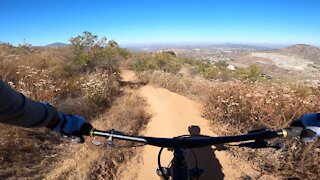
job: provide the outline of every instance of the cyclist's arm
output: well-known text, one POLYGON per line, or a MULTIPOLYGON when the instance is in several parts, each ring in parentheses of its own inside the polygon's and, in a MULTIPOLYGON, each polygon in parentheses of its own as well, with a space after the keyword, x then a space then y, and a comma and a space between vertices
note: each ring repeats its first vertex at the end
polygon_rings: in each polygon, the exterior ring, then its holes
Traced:
POLYGON ((38 127, 47 126, 57 121, 58 116, 58 112, 54 107, 37 102, 33 101, 30 99, 26 98, 23 94, 19 93, 14 90, 8 85, 1 80, 0 81, 0 123, 2 123, 19 126, 24 127, 38 127))

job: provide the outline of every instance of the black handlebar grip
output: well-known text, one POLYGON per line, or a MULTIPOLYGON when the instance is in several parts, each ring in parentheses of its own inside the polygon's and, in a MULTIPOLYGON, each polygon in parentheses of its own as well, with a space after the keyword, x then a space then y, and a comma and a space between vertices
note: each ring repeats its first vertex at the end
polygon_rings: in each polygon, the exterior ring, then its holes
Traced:
POLYGON ((81 135, 84 135, 89 136, 91 131, 93 128, 93 126, 89 123, 85 123, 81 126, 80 131, 81 135))
POLYGON ((302 133, 303 129, 302 127, 298 127, 293 126, 283 129, 283 136, 286 138, 300 137, 301 133, 302 133))

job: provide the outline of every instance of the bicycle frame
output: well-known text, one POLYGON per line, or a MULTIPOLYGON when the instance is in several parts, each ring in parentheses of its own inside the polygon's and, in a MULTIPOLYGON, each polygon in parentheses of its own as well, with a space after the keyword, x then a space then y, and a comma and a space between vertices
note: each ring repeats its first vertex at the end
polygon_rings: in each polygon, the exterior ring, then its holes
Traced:
POLYGON ((177 149, 175 149, 173 155, 174 153, 174 156, 171 169, 172 177, 172 179, 189 179, 189 170, 187 165, 185 161, 184 150, 185 149, 179 148, 177 149))
POLYGON ((185 149, 181 148, 175 149, 173 152, 174 158, 173 156, 172 164, 170 168, 165 168, 161 166, 160 161, 161 151, 164 149, 162 148, 159 153, 158 158, 158 166, 157 173, 161 178, 166 180, 170 178, 170 177, 175 180, 176 179, 197 179, 203 174, 203 170, 198 168, 189 169, 185 160, 185 149), (163 170, 166 169, 166 171, 163 170))

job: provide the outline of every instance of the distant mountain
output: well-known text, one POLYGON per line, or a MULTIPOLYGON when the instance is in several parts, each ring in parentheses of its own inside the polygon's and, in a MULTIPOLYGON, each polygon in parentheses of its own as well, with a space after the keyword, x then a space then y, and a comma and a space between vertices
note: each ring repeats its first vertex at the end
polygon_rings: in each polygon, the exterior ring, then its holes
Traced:
POLYGON ((302 44, 298 44, 285 48, 280 49, 275 52, 279 53, 283 55, 299 57, 300 58, 312 61, 315 63, 320 64, 320 48, 315 47, 310 45, 302 44))
POLYGON ((45 47, 62 47, 69 46, 69 44, 57 42, 58 43, 54 43, 46 45, 45 47))

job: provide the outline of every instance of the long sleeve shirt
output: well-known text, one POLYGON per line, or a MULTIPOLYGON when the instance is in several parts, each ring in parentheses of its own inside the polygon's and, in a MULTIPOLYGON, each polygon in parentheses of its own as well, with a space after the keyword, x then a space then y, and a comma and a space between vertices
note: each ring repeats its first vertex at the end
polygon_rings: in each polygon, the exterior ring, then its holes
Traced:
POLYGON ((0 123, 2 123, 19 126, 24 127, 42 127, 47 126, 51 124, 57 120, 58 114, 57 110, 52 106, 37 102, 27 98, 22 94, 15 91, 8 85, 1 80, 0 81, 0 123))

